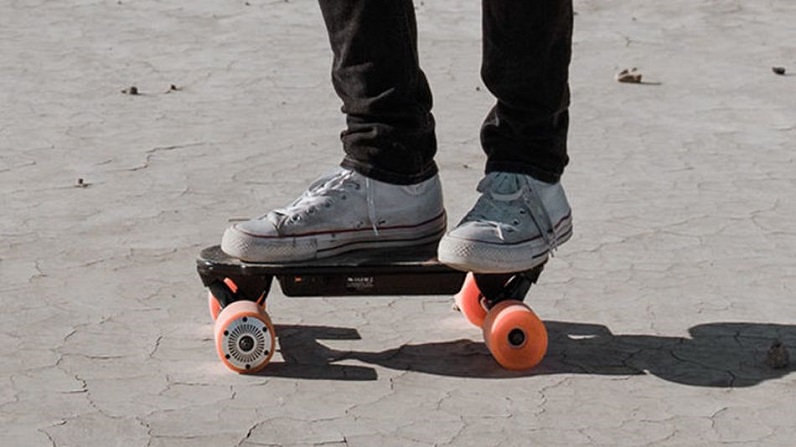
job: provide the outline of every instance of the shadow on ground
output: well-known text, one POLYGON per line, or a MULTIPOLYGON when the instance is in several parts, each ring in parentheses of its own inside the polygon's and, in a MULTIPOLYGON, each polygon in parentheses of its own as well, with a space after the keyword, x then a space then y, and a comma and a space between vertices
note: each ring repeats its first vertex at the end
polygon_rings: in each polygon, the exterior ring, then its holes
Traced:
POLYGON ((681 384, 706 387, 747 387, 772 379, 782 377, 796 370, 794 363, 777 369, 766 364, 767 352, 775 339, 790 347, 796 346, 796 326, 737 322, 705 324, 691 327, 689 338, 642 335, 614 334, 604 325, 548 321, 549 347, 545 361, 532 371, 519 373, 503 370, 495 363, 483 343, 468 340, 406 345, 380 352, 349 351, 330 349, 322 344, 321 340, 355 340, 361 338, 356 329, 324 326, 278 326, 280 351, 285 361, 270 364, 262 374, 268 376, 332 380, 376 380, 378 376, 374 367, 351 364, 350 360, 397 370, 408 370, 447 376, 486 378, 502 378, 556 374, 631 375, 652 374, 665 380, 681 384))

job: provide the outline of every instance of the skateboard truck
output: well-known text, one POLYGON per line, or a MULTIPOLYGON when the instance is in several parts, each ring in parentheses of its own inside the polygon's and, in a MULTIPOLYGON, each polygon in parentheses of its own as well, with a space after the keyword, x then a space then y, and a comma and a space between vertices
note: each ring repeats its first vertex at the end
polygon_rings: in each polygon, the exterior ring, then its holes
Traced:
POLYGON ((271 286, 274 277, 266 276, 240 276, 234 275, 234 283, 227 277, 210 275, 202 278, 206 286, 218 302, 222 309, 235 302, 244 300, 260 302, 263 298, 263 295, 267 293, 271 286))
POLYGON ((495 274, 481 274, 477 273, 473 274, 477 286, 483 296, 483 303, 487 309, 491 308, 495 305, 502 301, 509 300, 523 301, 528 292, 533 284, 537 283, 545 265, 544 263, 529 270, 517 273, 495 274))
POLYGON ((233 302, 240 300, 240 297, 236 290, 234 293, 223 281, 215 281, 207 285, 207 287, 222 308, 226 307, 233 302))

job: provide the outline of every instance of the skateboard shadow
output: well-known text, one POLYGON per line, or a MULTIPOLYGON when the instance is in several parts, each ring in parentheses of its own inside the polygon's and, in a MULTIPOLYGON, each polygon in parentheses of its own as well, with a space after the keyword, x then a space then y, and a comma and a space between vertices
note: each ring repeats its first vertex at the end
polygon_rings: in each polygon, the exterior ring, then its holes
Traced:
POLYGON ((372 367, 342 364, 334 364, 346 358, 349 352, 331 349, 323 345, 319 340, 360 340, 361 336, 356 329, 324 326, 284 325, 274 325, 277 336, 278 350, 284 359, 283 363, 272 361, 265 369, 257 374, 263 376, 326 380, 339 380, 370 381, 379 379, 376 370, 372 367))
POLYGON ((550 342, 547 355, 539 366, 528 372, 510 372, 498 366, 483 343, 466 340, 403 345, 393 349, 377 352, 335 350, 324 346, 319 340, 355 340, 361 338, 356 329, 321 326, 278 326, 279 343, 284 362, 270 364, 261 374, 268 376, 331 380, 378 380, 377 370, 372 367, 339 362, 355 360, 365 364, 398 370, 415 371, 438 375, 474 378, 505 378, 557 374, 640 375, 651 374, 665 380, 680 384, 705 387, 747 387, 784 376, 796 370, 794 363, 774 367, 767 363, 768 353, 774 339, 792 349, 796 344, 796 326, 758 323, 726 322, 704 324, 689 328, 690 337, 671 337, 650 335, 614 334, 605 325, 552 321, 546 321, 550 342))

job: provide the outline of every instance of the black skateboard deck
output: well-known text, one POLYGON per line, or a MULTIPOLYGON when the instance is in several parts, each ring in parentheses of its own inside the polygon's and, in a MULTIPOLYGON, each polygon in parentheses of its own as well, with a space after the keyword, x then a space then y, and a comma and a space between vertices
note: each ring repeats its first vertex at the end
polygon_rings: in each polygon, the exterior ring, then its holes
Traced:
POLYGON ((436 244, 410 248, 357 251, 326 259, 289 263, 257 263, 245 262, 227 255, 217 246, 208 247, 201 252, 197 260, 197 270, 205 286, 213 289, 227 277, 236 284, 242 299, 257 300, 270 288, 273 278, 277 280, 284 295, 293 297, 366 295, 377 296, 412 295, 435 295, 454 294, 460 290, 466 274, 441 264, 436 258, 436 244))

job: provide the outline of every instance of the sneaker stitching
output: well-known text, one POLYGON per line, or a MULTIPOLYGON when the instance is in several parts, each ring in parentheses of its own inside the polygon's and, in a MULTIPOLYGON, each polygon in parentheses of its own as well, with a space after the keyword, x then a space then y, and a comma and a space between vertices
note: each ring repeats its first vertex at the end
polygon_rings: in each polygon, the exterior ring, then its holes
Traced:
MULTIPOLYGON (((241 233, 252 238, 277 240, 282 239, 306 237, 328 234, 340 234, 361 232, 373 230, 371 228, 347 229, 320 231, 287 235, 265 236, 247 232, 236 225, 234 228, 241 233)), ((386 227, 382 227, 380 231, 388 231, 402 229, 408 229, 420 227, 445 218, 445 213, 444 211, 433 218, 416 224, 408 225, 398 225, 386 227)))

